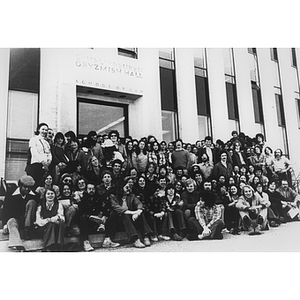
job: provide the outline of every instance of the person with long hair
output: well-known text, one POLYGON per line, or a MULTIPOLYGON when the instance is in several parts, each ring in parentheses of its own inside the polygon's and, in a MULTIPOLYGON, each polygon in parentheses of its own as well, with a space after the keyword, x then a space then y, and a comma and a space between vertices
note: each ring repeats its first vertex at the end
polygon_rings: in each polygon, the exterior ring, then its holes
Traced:
POLYGON ((36 213, 36 223, 43 235, 44 249, 48 251, 54 251, 61 250, 64 244, 65 224, 65 220, 63 206, 59 203, 55 192, 53 188, 50 188, 45 191, 45 196, 40 206, 38 206, 36 213))
POLYGON ((44 175, 49 171, 49 167, 52 161, 52 157, 50 145, 46 139, 48 130, 48 125, 45 123, 40 123, 37 127, 35 132, 35 136, 31 138, 29 142, 30 158, 27 165, 26 170, 27 175, 31 176, 35 181, 35 187, 39 186, 40 183, 44 175))
POLYGON ((91 155, 88 160, 87 168, 85 173, 84 176, 88 182, 91 182, 97 185, 100 183, 101 179, 101 174, 103 170, 102 171, 100 164, 99 166, 99 161, 97 157, 93 155, 91 155))
POLYGON ((125 169, 125 173, 127 173, 130 168, 133 167, 132 154, 133 156, 133 144, 132 140, 130 140, 126 142, 125 147, 125 154, 124 159, 125 159, 123 163, 123 168, 125 169))
POLYGON ((43 178, 42 185, 38 186, 35 191, 40 197, 40 200, 42 200, 44 196, 46 190, 50 188, 53 188, 55 191, 57 197, 59 197, 60 193, 59 188, 57 185, 53 184, 53 179, 52 175, 48 174, 45 174, 43 178))
POLYGON ((250 185, 245 185, 242 189, 242 194, 237 202, 236 206, 239 211, 243 224, 244 229, 249 230, 249 235, 261 234, 261 230, 266 229, 267 211, 267 207, 270 206, 270 202, 269 202, 264 199, 257 193, 254 190, 250 185))
POLYGON ((111 195, 110 200, 112 212, 108 219, 111 224, 117 224, 118 222, 122 222, 125 228, 127 235, 129 243, 133 243, 134 247, 138 248, 142 248, 151 246, 150 237, 152 235, 152 231, 147 222, 145 218, 143 205, 139 199, 133 194, 129 182, 124 182, 117 190, 116 195, 111 195), (140 232, 142 238, 142 242, 139 238, 138 231, 140 232))
POLYGON ((138 146, 136 150, 133 154, 133 166, 138 170, 139 174, 144 173, 148 164, 148 157, 146 149, 146 145, 144 141, 142 140, 140 140, 138 144, 138 146))
POLYGON ((54 142, 52 154, 53 154, 53 162, 55 165, 53 172, 53 180, 55 184, 59 183, 60 176, 64 173, 64 169, 66 168, 68 160, 69 160, 65 153, 65 140, 64 136, 62 132, 57 132, 54 138, 54 142))
POLYGON ((168 235, 172 239, 176 241, 182 241, 184 234, 185 236, 186 227, 184 219, 184 214, 182 210, 183 202, 178 194, 176 194, 175 186, 172 184, 167 184, 165 191, 165 196, 161 200, 165 208, 165 211, 167 216, 166 220, 167 224, 168 235))

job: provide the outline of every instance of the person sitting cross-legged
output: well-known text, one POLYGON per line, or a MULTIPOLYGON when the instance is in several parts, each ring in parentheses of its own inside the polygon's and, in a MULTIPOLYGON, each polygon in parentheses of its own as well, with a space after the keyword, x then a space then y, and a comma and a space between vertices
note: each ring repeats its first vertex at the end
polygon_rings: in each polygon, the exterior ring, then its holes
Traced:
POLYGON ((267 209, 270 205, 269 199, 264 199, 256 192, 254 190, 250 185, 245 185, 242 189, 242 194, 237 202, 236 207, 239 211, 243 224, 244 228, 249 231, 249 235, 261 234, 261 230, 266 229, 267 223, 267 209))
POLYGON ((222 239, 223 237, 221 232, 225 225, 222 219, 222 210, 221 206, 216 204, 216 195, 212 191, 212 185, 211 181, 206 180, 203 185, 204 191, 200 195, 200 201, 198 201, 195 210, 195 217, 191 217, 188 222, 191 229, 193 232, 186 237, 190 240, 194 240, 197 239, 201 240, 206 239, 222 239))

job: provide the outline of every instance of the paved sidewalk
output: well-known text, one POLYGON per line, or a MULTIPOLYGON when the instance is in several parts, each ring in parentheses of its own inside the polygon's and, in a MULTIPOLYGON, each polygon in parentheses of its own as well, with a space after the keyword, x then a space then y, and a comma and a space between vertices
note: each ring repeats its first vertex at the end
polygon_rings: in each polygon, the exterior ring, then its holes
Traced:
POLYGON ((98 252, 109 252, 107 251, 116 252, 287 252, 300 252, 300 222, 290 222, 292 223, 283 224, 277 228, 272 228, 268 231, 264 231, 263 235, 255 236, 248 236, 247 234, 243 234, 236 236, 226 233, 223 240, 183 241, 179 242, 173 241, 155 243, 150 247, 142 249, 137 249, 128 245, 117 249, 106 249, 100 248, 95 250, 98 252))

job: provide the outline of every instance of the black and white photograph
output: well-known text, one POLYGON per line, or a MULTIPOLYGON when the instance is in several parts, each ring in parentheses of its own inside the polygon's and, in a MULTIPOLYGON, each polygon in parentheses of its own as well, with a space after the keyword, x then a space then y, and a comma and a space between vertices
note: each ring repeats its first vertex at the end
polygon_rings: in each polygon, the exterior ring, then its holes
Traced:
MULTIPOLYGON (((53 266, 64 276, 86 277, 85 272, 95 278, 82 280, 85 286, 103 283, 104 297, 135 297, 153 299, 158 284, 163 291, 162 297, 176 298, 197 297, 195 290, 209 288, 208 297, 215 292, 218 300, 226 292, 226 298, 235 299, 244 292, 241 278, 259 285, 268 277, 268 285, 263 290, 274 299, 282 299, 284 291, 276 293, 276 286, 271 286, 270 277, 290 276, 291 269, 299 270, 300 232, 300 43, 295 31, 275 23, 273 32, 263 20, 267 13, 258 5, 247 12, 250 2, 243 7, 236 1, 228 1, 239 10, 227 12, 225 3, 208 4, 211 19, 206 13, 202 2, 189 1, 172 12, 176 5, 169 1, 154 5, 133 1, 134 6, 117 1, 116 5, 74 1, 74 15, 70 5, 62 8, 55 0, 49 7, 47 20, 52 13, 51 25, 35 30, 43 23, 38 11, 30 10, 27 27, 13 26, 0 43, 0 259, 5 262, 4 274, 14 289, 13 275, 21 268, 32 269, 35 277, 39 275, 53 266), (118 284, 125 276, 129 283, 122 282, 118 284), (233 285, 238 285, 235 295, 233 285), (114 277, 115 283, 107 279, 114 277)), ((82 299, 85 292, 92 296, 91 289, 82 288, 74 298, 82 299)), ((244 297, 254 299, 251 292, 244 297)), ((17 291, 20 298, 25 291, 17 291)), ((48 279, 54 276, 51 269, 48 279)))

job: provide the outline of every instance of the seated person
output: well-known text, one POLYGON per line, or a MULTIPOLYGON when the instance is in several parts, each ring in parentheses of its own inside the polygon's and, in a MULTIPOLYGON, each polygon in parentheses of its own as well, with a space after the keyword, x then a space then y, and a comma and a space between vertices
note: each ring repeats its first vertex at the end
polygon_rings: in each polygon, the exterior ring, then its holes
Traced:
POLYGON ((142 204, 138 198, 133 194, 129 182, 125 181, 117 190, 116 195, 111 195, 110 199, 112 212, 107 221, 111 224, 117 225, 121 221, 123 224, 128 237, 129 242, 133 244, 136 248, 143 248, 146 246, 151 246, 150 237, 152 235, 152 231, 147 222, 143 213, 144 209, 142 204), (143 242, 142 243, 139 237, 138 232, 139 231, 143 242))
POLYGON ((36 224, 38 227, 38 231, 42 232, 44 244, 44 249, 47 251, 54 251, 61 250, 64 244, 65 226, 65 220, 63 206, 58 202, 56 194, 54 188, 50 188, 46 190, 44 199, 42 201, 41 205, 38 206, 36 213, 36 224))
POLYGON ((175 186, 172 184, 167 184, 165 191, 166 195, 161 199, 165 208, 165 212, 167 216, 166 221, 167 222, 166 226, 168 231, 168 235, 175 241, 181 241, 185 235, 186 227, 184 219, 184 215, 182 209, 184 203, 180 198, 180 197, 175 191, 175 186))
POLYGON ((300 214, 298 213, 293 216, 288 212, 292 209, 293 210, 300 207, 300 195, 291 188, 289 186, 288 181, 287 179, 283 179, 280 186, 277 190, 285 199, 285 201, 282 201, 282 208, 283 206, 285 220, 289 221, 294 220, 300 220, 300 214))
POLYGON ((42 185, 37 187, 35 191, 36 193, 40 195, 40 199, 41 201, 44 197, 44 196, 46 189, 50 188, 51 186, 55 191, 58 198, 60 193, 59 188, 58 186, 53 184, 53 178, 51 174, 46 174, 43 179, 42 184, 42 185))
POLYGON ((60 195, 58 199, 59 203, 61 203, 64 209, 65 221, 65 232, 66 236, 78 236, 80 235, 80 231, 76 221, 75 220, 77 216, 78 208, 77 200, 74 196, 73 198, 72 186, 68 184, 62 184, 60 190, 60 195))
POLYGON ((198 201, 195 210, 195 217, 191 217, 188 222, 191 229, 193 232, 186 237, 190 240, 200 239, 198 240, 207 239, 223 239, 222 230, 224 227, 224 223, 222 220, 222 210, 220 205, 216 205, 216 194, 212 190, 212 185, 211 181, 207 180, 203 183, 204 190, 200 195, 200 201, 198 201))
POLYGON ((249 235, 261 234, 261 230, 266 229, 267 219, 267 208, 271 203, 263 199, 258 193, 254 192, 253 188, 249 185, 245 185, 242 189, 242 194, 239 199, 236 205, 239 211, 243 224, 244 228, 249 231, 249 235))
POLYGON ((4 227, 3 228, 3 234, 9 234, 9 240, 8 247, 14 250, 25 250, 20 235, 20 230, 22 234, 24 230, 24 238, 28 239, 32 238, 33 232, 33 226, 35 219, 35 214, 38 198, 36 194, 32 190, 35 184, 34 179, 30 176, 25 175, 20 178, 18 183, 18 187, 13 193, 9 193, 5 198, 3 206, 3 214, 2 219, 4 227))
POLYGON ((93 251, 94 249, 91 245, 88 239, 88 235, 94 233, 101 232, 105 231, 105 237, 104 241, 102 245, 105 248, 113 247, 114 248, 120 245, 111 241, 111 239, 114 235, 114 229, 107 220, 107 216, 105 216, 106 209, 105 207, 105 203, 102 202, 101 199, 96 192, 95 184, 88 182, 86 191, 80 203, 78 204, 79 208, 79 213, 78 211, 80 221, 79 222, 80 231, 83 239, 83 246, 85 251, 93 251))

